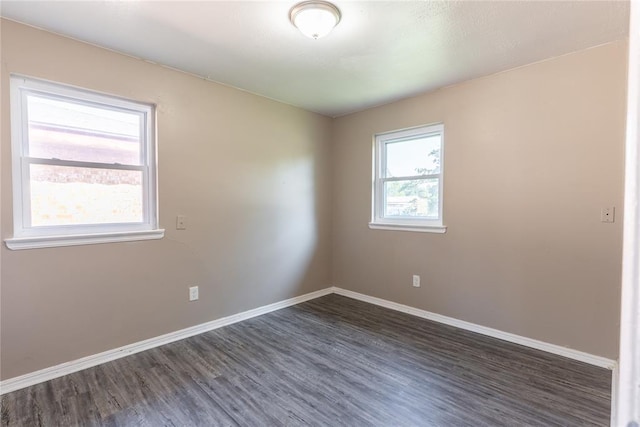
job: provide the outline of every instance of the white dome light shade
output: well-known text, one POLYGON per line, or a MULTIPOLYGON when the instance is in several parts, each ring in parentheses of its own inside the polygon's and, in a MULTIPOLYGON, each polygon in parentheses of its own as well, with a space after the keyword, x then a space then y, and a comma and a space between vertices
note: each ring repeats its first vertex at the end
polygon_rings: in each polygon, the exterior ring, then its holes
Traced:
POLYGON ((305 35, 313 39, 317 39, 327 35, 338 23, 341 17, 340 11, 333 4, 323 1, 305 1, 294 6, 290 12, 290 21, 305 35))

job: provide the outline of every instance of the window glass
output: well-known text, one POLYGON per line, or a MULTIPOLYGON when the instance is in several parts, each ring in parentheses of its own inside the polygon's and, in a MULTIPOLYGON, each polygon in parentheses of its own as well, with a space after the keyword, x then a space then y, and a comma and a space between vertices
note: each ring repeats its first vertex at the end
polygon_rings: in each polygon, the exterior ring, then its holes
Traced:
POLYGON ((384 194, 385 200, 384 206, 385 210, 384 217, 413 217, 438 218, 438 212, 439 188, 438 183, 438 179, 428 179, 426 180, 408 180, 385 182, 384 194))
POLYGON ((130 223, 143 223, 143 201, 142 172, 138 171, 71 167, 42 164, 33 164, 30 168, 31 223, 33 227, 43 226, 64 225, 130 223))
POLYGON ((386 177, 399 177, 425 175, 439 173, 440 169, 440 151, 441 139, 440 135, 433 135, 428 137, 397 141, 386 143, 386 177))
POLYGON ((116 111, 106 108, 99 108, 70 100, 52 99, 35 95, 28 95, 28 137, 29 143, 28 152, 31 157, 61 159, 77 161, 141 165, 141 118, 139 113, 116 111))

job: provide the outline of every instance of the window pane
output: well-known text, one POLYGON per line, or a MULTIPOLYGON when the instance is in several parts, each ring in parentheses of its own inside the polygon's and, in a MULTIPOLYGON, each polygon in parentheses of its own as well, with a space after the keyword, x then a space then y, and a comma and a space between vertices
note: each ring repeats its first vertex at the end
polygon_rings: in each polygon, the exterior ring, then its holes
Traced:
POLYGON ((436 178, 432 179, 407 180, 387 182, 384 183, 384 217, 417 217, 438 219, 439 213, 439 180, 436 178))
POLYGON ((34 164, 30 165, 31 216, 31 226, 74 225, 120 223, 143 222, 143 204, 142 171, 136 171, 86 168, 34 164))
POLYGON ((48 159, 55 158, 65 160, 141 165, 140 149, 141 145, 141 114, 91 106, 71 101, 46 98, 33 95, 27 95, 29 141, 29 156, 48 159))
POLYGON ((440 157, 441 135, 431 135, 431 136, 395 142, 386 143, 386 173, 385 177, 392 177, 415 176, 440 173, 440 157))

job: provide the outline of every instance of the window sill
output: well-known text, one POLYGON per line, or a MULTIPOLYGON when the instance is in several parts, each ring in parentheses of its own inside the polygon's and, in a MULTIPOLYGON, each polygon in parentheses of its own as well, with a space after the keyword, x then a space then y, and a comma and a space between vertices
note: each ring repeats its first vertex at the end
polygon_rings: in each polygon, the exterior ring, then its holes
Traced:
POLYGON ((401 231, 415 232, 434 233, 442 234, 446 232, 447 228, 446 226, 432 226, 410 225, 402 224, 380 223, 369 223, 369 228, 372 229, 384 230, 401 231))
POLYGON ((66 235, 54 236, 41 236, 10 238, 4 240, 6 245, 10 250, 19 250, 70 246, 96 244, 117 242, 149 240, 160 239, 164 237, 164 229, 158 229, 154 230, 118 232, 92 234, 66 235))

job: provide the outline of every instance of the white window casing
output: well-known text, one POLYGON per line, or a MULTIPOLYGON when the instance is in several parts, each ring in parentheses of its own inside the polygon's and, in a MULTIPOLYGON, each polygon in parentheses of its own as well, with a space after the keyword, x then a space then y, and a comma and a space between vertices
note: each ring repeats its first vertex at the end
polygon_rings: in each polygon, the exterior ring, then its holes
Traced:
POLYGON ((374 139, 374 148, 372 206, 372 217, 368 227, 375 229, 441 233, 447 232, 443 222, 443 206, 444 124, 434 124, 413 128, 377 134, 374 139), (402 155, 389 156, 390 147, 400 147, 405 146, 402 155), (437 165, 433 168, 420 168, 428 158, 437 165), (431 190, 430 196, 421 195, 428 186, 431 190), (422 185, 424 190, 416 189, 422 185), (394 191, 388 189, 395 185, 394 191), (416 154, 412 159, 412 152, 416 154), (399 195, 402 190, 404 195, 399 195))
POLYGON ((163 238, 164 230, 158 229, 155 129, 155 106, 78 88, 12 74, 10 91, 11 111, 13 217, 14 236, 5 240, 8 249, 26 249, 163 238), (107 154, 119 148, 111 149, 109 143, 118 139, 128 142, 121 144, 132 161, 113 161, 107 154), (39 218, 51 218, 50 212, 64 212, 70 206, 86 213, 86 217, 77 217, 72 213, 40 221, 32 217, 34 211, 39 218), (115 208, 109 206, 115 201, 130 207, 131 212, 118 217, 115 208), (60 188, 66 188, 64 196, 67 205, 50 207, 51 200, 61 195, 60 188), (121 175, 135 181, 138 185, 120 184, 121 175), (38 200, 31 194, 34 187, 39 186, 38 200), (129 118, 129 123, 118 123, 119 116, 129 118), (102 188, 111 198, 100 198, 102 188), (44 118, 45 122, 34 122, 36 116, 44 118), (34 143, 37 134, 41 136, 38 143, 34 143), (121 133, 125 126, 129 135, 121 133), (47 150, 58 154, 48 155, 47 150), (101 215, 100 220, 95 220, 96 215, 101 215))

